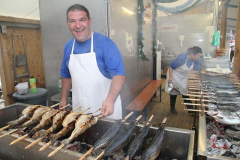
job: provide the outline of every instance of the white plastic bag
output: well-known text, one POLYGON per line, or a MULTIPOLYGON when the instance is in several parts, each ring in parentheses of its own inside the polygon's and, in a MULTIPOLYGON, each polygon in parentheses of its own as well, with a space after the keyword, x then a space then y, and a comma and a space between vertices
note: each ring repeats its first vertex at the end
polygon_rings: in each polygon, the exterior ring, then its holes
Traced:
POLYGON ((16 87, 19 95, 20 94, 24 94, 28 93, 28 82, 22 82, 24 83, 20 83, 16 85, 16 87))

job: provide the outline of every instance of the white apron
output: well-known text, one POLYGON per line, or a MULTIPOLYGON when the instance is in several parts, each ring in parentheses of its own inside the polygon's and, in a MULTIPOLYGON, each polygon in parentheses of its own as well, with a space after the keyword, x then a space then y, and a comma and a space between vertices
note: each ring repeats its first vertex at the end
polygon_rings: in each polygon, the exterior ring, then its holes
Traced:
MULTIPOLYGON (((98 109, 102 107, 102 103, 106 98, 108 94, 112 80, 105 77, 100 71, 97 64, 96 54, 93 50, 93 36, 92 34, 91 41, 91 52, 89 53, 77 54, 73 54, 74 47, 75 43, 75 38, 74 40, 70 57, 69 64, 69 70, 71 75, 72 83, 72 105, 73 109, 79 106, 82 106, 81 110, 83 110, 89 107, 91 109, 84 113, 91 113, 98 109)), ((106 118, 118 119, 122 119, 122 108, 120 96, 119 95, 117 99, 115 102, 114 109, 114 113, 111 115, 106 118)), ((99 113, 102 113, 100 111, 95 114, 99 113)))
POLYGON ((188 77, 189 71, 193 69, 194 61, 192 64, 189 69, 188 67, 186 63, 187 63, 188 57, 187 58, 185 64, 181 65, 183 66, 178 67, 175 69, 173 69, 172 74, 172 81, 173 87, 177 89, 179 92, 175 91, 177 92, 169 92, 167 80, 169 79, 169 68, 167 74, 167 78, 165 87, 165 91, 170 94, 172 95, 185 94, 187 93, 188 89, 188 77))

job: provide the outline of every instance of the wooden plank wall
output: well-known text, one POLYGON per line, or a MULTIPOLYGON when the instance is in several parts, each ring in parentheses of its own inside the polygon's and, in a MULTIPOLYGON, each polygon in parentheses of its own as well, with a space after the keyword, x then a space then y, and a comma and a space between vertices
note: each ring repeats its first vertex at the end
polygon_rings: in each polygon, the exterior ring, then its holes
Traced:
MULTIPOLYGON (((0 43, 2 52, 0 52, 0 54, 3 53, 0 56, 4 60, 3 65, 3 69, 1 66, 0 70, 2 82, 3 90, 3 97, 5 101, 6 99, 5 105, 9 105, 13 103, 13 100, 11 96, 14 91, 14 80, 13 65, 12 60, 13 54, 12 35, 21 35, 23 36, 25 45, 28 64, 30 75, 37 79, 39 79, 40 83, 39 82, 40 86, 41 87, 45 88, 45 79, 42 49, 41 34, 41 33, 40 29, 32 28, 23 28, 13 27, 7 26, 7 33, 4 37, 2 34, 0 39, 1 39, 0 43)), ((14 46, 15 54, 15 55, 22 54, 24 53, 24 49, 23 44, 21 37, 22 36, 14 36, 15 48, 14 46)), ((24 66, 19 66, 21 67, 17 67, 17 75, 22 74, 26 72, 24 66)), ((29 78, 21 78, 17 80, 19 83, 22 82, 28 81, 29 78)))

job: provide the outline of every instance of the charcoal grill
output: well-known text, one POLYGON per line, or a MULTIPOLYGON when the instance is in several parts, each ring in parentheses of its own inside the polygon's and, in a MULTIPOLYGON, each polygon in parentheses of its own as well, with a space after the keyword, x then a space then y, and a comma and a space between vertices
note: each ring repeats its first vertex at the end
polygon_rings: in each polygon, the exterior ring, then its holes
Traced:
MULTIPOLYGON (((10 142, 18 138, 20 136, 16 134, 11 134, 0 139, 0 147, 1 145, 0 153, 0 160, 24 160, 29 159, 40 160, 44 159, 55 160, 63 160, 67 159, 76 160, 83 155, 78 152, 65 149, 61 150, 53 156, 49 158, 46 156, 55 149, 57 148, 52 145, 46 149, 40 152, 38 150, 46 143, 41 142, 29 149, 25 150, 24 148, 33 141, 33 139, 27 138, 13 145, 9 145, 10 142)), ((194 131, 168 127, 165 127, 165 138, 163 143, 163 147, 160 156, 161 158, 185 160, 192 160, 193 156, 194 135, 194 131)), ((111 119, 104 118, 99 120, 97 124, 93 126, 80 136, 79 136, 77 140, 92 145, 112 126, 113 126, 115 121, 111 119)), ((0 127, 6 126, 6 122, 13 120, 18 118, 24 108, 28 106, 28 104, 18 103, 13 104, 0 109, 0 127)), ((148 138, 153 137, 156 132, 157 127, 151 127, 149 133, 148 138)), ((135 126, 136 133, 143 125, 139 124, 135 126)), ((87 159, 94 159, 94 157, 88 156, 87 159)), ((1 135, 7 132, 5 131, 1 131, 0 134, 1 135)))

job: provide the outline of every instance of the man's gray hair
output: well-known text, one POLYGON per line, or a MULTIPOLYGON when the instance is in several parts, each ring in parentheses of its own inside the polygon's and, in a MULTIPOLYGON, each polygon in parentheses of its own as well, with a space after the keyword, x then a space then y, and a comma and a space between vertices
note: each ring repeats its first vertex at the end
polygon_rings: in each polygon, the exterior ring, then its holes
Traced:
POLYGON ((71 11, 79 10, 80 11, 84 11, 87 15, 87 16, 89 20, 90 16, 88 9, 84 6, 79 4, 75 4, 71 6, 70 6, 67 11, 66 13, 67 19, 68 21, 68 13, 71 11))

